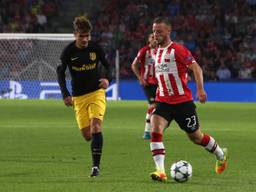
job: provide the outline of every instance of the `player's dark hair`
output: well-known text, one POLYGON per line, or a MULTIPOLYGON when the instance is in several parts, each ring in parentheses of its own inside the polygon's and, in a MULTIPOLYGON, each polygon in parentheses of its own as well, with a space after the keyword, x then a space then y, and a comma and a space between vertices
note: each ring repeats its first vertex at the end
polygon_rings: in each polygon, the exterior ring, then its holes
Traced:
POLYGON ((73 22, 73 26, 74 32, 84 33, 84 32, 86 33, 91 31, 92 29, 92 25, 90 21, 88 20, 86 16, 79 16, 75 17, 75 18, 73 22))
POLYGON ((171 27, 171 24, 168 18, 166 17, 158 17, 154 19, 153 23, 162 23, 166 24, 166 25, 171 27))

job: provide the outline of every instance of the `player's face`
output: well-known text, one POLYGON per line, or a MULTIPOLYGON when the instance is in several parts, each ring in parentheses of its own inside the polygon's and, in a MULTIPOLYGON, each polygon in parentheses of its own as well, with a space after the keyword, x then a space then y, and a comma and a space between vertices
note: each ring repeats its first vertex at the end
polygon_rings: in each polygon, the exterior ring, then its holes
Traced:
POLYGON ((149 36, 149 40, 147 41, 149 41, 149 45, 151 48, 155 48, 156 47, 158 43, 157 42, 154 38, 154 35, 153 34, 149 36))
POLYGON ((79 33, 81 32, 75 32, 76 46, 79 48, 86 48, 88 45, 88 43, 90 39, 90 32, 85 32, 79 33))
POLYGON ((170 36, 170 32, 171 32, 170 26, 169 26, 164 23, 154 23, 153 26, 153 32, 155 40, 157 41, 159 45, 164 45, 168 40, 170 36))

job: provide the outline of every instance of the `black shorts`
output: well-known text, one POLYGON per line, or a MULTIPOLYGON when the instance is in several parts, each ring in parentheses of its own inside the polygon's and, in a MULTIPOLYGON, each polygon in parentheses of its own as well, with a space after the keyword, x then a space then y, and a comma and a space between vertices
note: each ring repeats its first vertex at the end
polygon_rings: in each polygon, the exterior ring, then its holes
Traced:
POLYGON ((152 113, 158 115, 166 119, 168 121, 169 125, 173 119, 175 120, 181 129, 188 133, 192 133, 196 131, 199 127, 199 122, 198 117, 196 111, 196 106, 193 101, 188 101, 190 102, 186 102, 177 104, 170 104, 159 102, 157 103, 156 110, 152 113))
POLYGON ((146 86, 143 86, 143 89, 146 96, 149 104, 155 103, 156 92, 157 86, 158 85, 150 84, 146 86))

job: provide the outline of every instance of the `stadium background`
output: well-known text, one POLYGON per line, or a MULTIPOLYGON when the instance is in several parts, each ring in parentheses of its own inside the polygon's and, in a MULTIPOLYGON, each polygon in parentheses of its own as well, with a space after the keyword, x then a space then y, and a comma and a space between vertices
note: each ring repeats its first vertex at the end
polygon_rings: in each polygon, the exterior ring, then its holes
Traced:
MULTIPOLYGON (((71 1, 65 0, 2 0, 0 4, 0 33, 72 33, 72 19, 79 14, 87 14, 94 26, 92 38, 105 48, 110 63, 115 64, 116 50, 119 50, 120 76, 121 80, 119 98, 124 99, 145 99, 140 87, 136 84, 135 77, 131 70, 131 63, 138 51, 145 43, 146 34, 151 32, 152 19, 157 16, 165 16, 170 18, 172 25, 172 39, 185 45, 192 53, 203 69, 206 83, 206 90, 211 93, 209 97, 210 101, 256 101, 256 87, 255 83, 256 73, 256 0, 222 0, 212 1, 202 0, 182 1, 174 0, 170 1, 164 0, 151 1, 147 0, 134 1, 122 0, 98 1, 82 0, 71 1), (122 86, 132 87, 131 91, 122 91, 122 86), (224 96, 218 100, 219 94, 224 96), (127 93, 134 92, 136 96, 127 93), (226 82, 221 84, 215 82, 226 82)), ((0 67, 1 89, 2 97, 9 98, 21 98, 13 93, 7 93, 17 84, 16 90, 20 85, 23 92, 23 87, 36 87, 43 81, 56 81, 54 70, 57 64, 52 61, 59 59, 59 54, 63 46, 52 42, 45 43, 37 50, 33 47, 35 43, 31 41, 18 43, 3 40, 0 45, 1 51, 0 67), (17 81, 40 80, 31 86, 23 82, 18 84, 14 82, 10 84, 9 80, 17 81), (27 66, 29 73, 23 71, 27 66), (43 68, 38 66, 47 66, 43 68)), ((29 94, 37 90, 29 89, 28 98, 40 98, 39 93, 34 96, 29 94)), ((49 98, 60 97, 48 94, 49 98)), ((51 86, 46 89, 51 90, 55 86, 51 86)), ((194 86, 192 82, 190 87, 194 90, 194 86)))
POLYGON ((104 153, 102 161, 102 175, 94 181, 88 178, 91 163, 90 150, 81 136, 74 117, 73 109, 65 107, 62 100, 18 100, 0 99, 0 191, 9 192, 40 192, 44 191, 63 192, 77 191, 86 192, 154 192, 166 191, 193 192, 234 192, 255 191, 256 187, 255 160, 256 156, 255 133, 256 92, 255 83, 255 27, 256 0, 168 0, 111 0, 107 1, 101 0, 0 0, 0 98, 24 98, 28 96, 38 98, 52 91, 57 91, 55 68, 63 41, 42 41, 34 40, 17 41, 17 32, 32 37, 34 33, 42 38, 49 33, 53 36, 72 32, 72 21, 75 15, 86 12, 94 25, 93 38, 103 46, 107 53, 111 63, 115 63, 115 50, 119 50, 120 56, 121 92, 126 92, 129 99, 143 98, 143 93, 130 69, 130 63, 145 40, 145 34, 150 31, 153 17, 163 15, 171 18, 173 25, 173 39, 184 43, 193 53, 204 70, 208 95, 211 100, 224 101, 253 101, 249 103, 233 102, 209 102, 204 105, 196 102, 203 130, 216 138, 221 145, 229 148, 230 158, 228 168, 224 174, 218 175, 214 172, 215 159, 197 146, 193 145, 174 122, 165 132, 166 160, 166 170, 175 161, 181 159, 189 161, 193 167, 193 178, 185 184, 178 184, 170 179, 165 183, 153 183, 148 174, 154 169, 148 142, 142 139, 144 124, 145 112, 147 105, 146 101, 109 101, 104 126, 104 153), (226 67, 218 72, 230 77, 226 79, 220 79, 216 74, 223 62, 226 67), (7 38, 4 34, 12 38, 12 40, 7 38))

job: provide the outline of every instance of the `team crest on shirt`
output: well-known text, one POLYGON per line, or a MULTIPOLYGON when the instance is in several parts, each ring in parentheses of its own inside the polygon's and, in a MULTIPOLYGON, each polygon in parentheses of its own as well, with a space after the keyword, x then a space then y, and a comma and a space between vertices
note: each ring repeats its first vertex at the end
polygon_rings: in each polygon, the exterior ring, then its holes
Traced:
POLYGON ((95 61, 96 59, 96 53, 95 52, 91 52, 89 53, 90 59, 90 60, 95 61))

